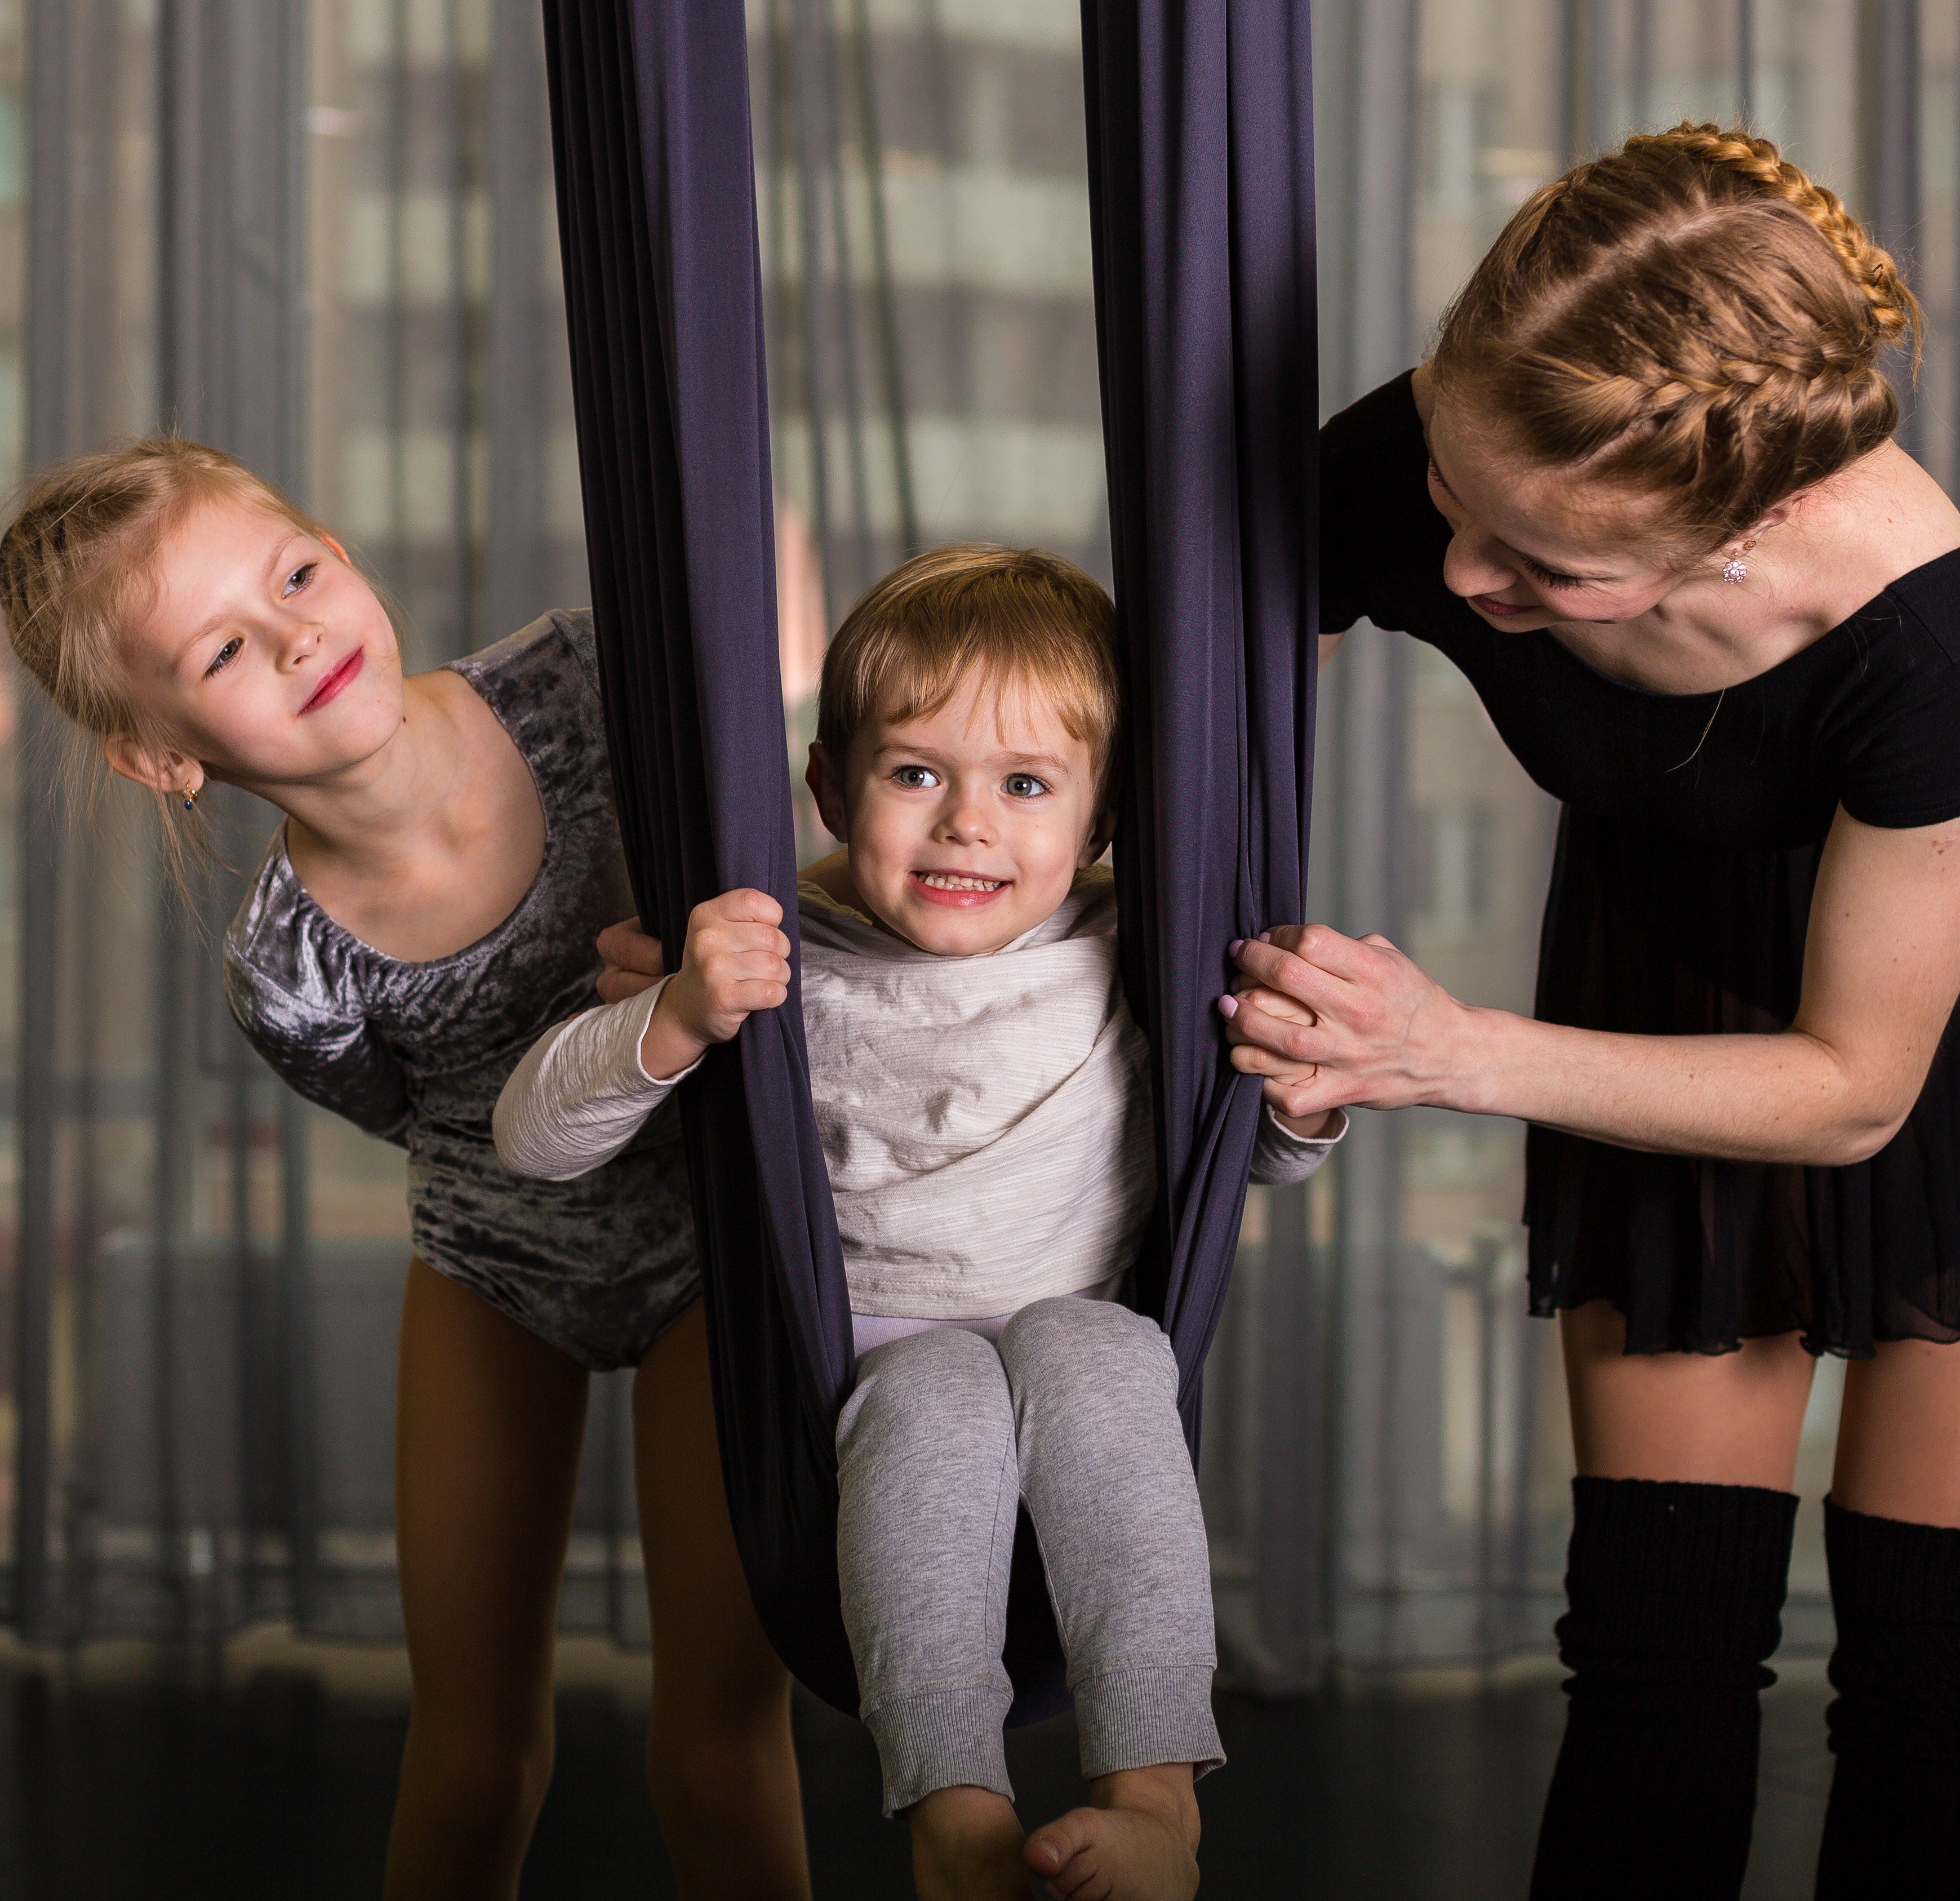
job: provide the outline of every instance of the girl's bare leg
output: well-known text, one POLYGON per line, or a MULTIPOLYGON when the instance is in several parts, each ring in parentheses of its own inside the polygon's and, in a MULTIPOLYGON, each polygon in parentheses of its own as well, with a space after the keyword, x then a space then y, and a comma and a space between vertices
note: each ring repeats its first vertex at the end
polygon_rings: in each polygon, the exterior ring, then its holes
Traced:
POLYGON ((398 1561, 413 1682, 411 1721, 388 1852, 385 1895, 393 1901, 515 1901, 520 1868, 552 1772, 553 1631, 586 1411, 587 1375, 571 1360, 418 1259, 412 1263, 404 1304, 398 1384, 396 1463, 398 1561))
POLYGON ((704 1310, 698 1304, 665 1333, 640 1364, 635 1390, 636 1462, 654 1664, 648 1762, 650 1788, 685 1901, 803 1901, 810 1894, 798 1777, 790 1727, 790 1677, 761 1631, 740 1567, 726 1505, 713 1415, 704 1310))

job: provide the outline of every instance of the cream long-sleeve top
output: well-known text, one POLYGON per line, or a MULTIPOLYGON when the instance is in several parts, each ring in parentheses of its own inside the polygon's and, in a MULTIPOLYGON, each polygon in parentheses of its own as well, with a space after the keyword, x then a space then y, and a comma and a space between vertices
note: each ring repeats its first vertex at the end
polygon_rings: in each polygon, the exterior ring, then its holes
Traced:
MULTIPOLYGON (((924 952, 806 882, 799 888, 803 1001, 816 1117, 832 1189, 854 1314, 957 1323, 1007 1315, 1035 1300, 1102 1288, 1128 1268, 1154 1199, 1154 1145, 1146 1041, 1125 1005, 1117 970, 1114 878, 1100 868, 1080 874, 1061 906, 1040 925, 991 954, 952 958, 924 952)), ((558 1180, 577 1177, 618 1154, 681 1079, 649 1077, 639 1050, 661 986, 622 1002, 590 1010, 555 1027, 533 1046, 502 1091, 493 1122, 498 1154, 514 1172, 558 1180)), ((1266 1108, 1262 1115, 1252 1170, 1255 1181, 1297 1182, 1316 1170, 1345 1131, 1344 1116, 1325 1138, 1295 1136, 1266 1108)))

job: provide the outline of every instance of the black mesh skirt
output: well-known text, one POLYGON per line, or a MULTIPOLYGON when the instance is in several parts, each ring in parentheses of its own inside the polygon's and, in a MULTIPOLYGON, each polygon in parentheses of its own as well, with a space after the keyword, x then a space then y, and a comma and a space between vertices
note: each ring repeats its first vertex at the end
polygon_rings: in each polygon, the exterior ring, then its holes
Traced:
MULTIPOLYGON (((1607 1298, 1624 1314, 1630 1352, 1733 1351, 1743 1339, 1800 1330, 1810 1351, 1868 1358, 1877 1341, 1913 1338, 1952 1343, 1960 1334, 1960 1012, 1943 1036, 1920 1097, 1899 1134, 1869 1161, 1838 1168, 1736 1163, 1649 1154, 1533 1126, 1527 1139, 1526 1206, 1532 1311, 1544 1315, 1607 1298)), ((1777 1030, 1788 1024, 1797 1008, 1806 928, 1821 846, 1767 852, 1726 851, 1643 826, 1568 811, 1562 820, 1542 943, 1536 1012, 1541 1020, 1604 1030, 1656 1034, 1777 1030)))

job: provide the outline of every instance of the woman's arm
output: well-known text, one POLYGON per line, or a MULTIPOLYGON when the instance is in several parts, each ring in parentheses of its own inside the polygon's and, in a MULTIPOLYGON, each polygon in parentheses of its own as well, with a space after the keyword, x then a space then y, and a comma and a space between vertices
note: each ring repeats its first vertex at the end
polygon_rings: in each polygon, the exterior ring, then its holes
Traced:
POLYGON ((1865 826, 1840 810, 1824 849, 1812 906, 1799 1009, 1783 1033, 1661 1036, 1578 1030, 1459 1004, 1382 938, 1354 941, 1322 926, 1288 927, 1241 946, 1238 960, 1250 981, 1236 999, 1223 999, 1236 1067, 1272 1078, 1281 1108, 1297 1116, 1341 1104, 1394 1108, 1424 1104, 1515 1117, 1636 1149, 1748 1161, 1839 1166, 1868 1158, 1891 1140, 1911 1110, 1960 992, 1960 821, 1901 831, 1865 826))

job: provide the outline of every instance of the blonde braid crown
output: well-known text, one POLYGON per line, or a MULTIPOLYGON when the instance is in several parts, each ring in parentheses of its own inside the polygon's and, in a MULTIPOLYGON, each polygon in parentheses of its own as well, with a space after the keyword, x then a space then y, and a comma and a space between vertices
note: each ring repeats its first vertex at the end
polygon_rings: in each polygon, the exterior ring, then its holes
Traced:
POLYGON ((1558 468, 1585 464, 1593 476, 1658 498, 1662 533, 1704 552, 1729 539, 1791 494, 1836 472, 1888 438, 1899 419, 1897 398, 1877 359, 1887 344, 1909 344, 1917 370, 1920 308, 1888 254, 1871 241, 1841 201, 1762 139, 1686 122, 1578 166, 1539 191, 1516 214, 1444 317, 1434 361, 1438 384, 1507 426, 1532 460, 1558 468))

